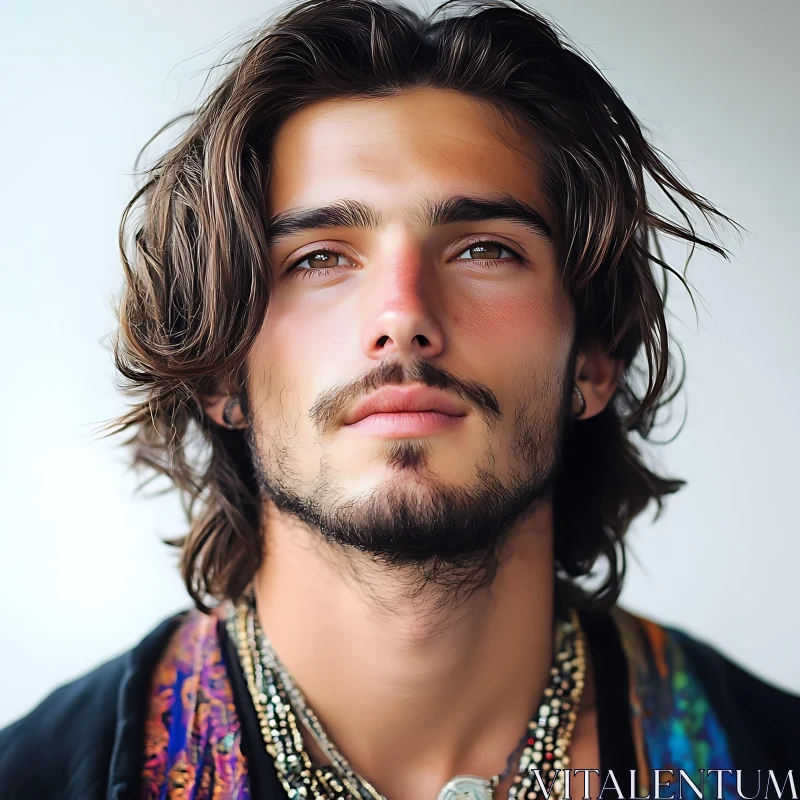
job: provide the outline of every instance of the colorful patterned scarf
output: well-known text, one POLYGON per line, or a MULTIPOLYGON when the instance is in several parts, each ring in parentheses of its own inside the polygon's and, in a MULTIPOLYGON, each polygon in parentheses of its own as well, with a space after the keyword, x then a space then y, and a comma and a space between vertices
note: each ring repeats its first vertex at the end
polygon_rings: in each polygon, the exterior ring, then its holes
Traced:
POLYGON ((250 800, 246 762, 241 751, 241 728, 217 630, 219 615, 224 612, 221 607, 208 616, 196 610, 190 611, 176 632, 156 668, 151 687, 150 704, 145 723, 145 756, 140 797, 153 800, 250 800))
MULTIPOLYGON (((208 616, 195 610, 187 614, 160 660, 153 677, 150 704, 145 725, 145 753, 141 797, 146 800, 250 800, 246 761, 241 751, 241 729, 216 624, 226 612, 225 605, 208 616)), ((733 769, 725 732, 687 661, 676 632, 616 607, 610 614, 619 631, 630 670, 630 699, 637 764, 638 794, 642 798, 651 792, 653 768, 681 770, 700 787, 700 769, 733 769)), ((723 796, 735 796, 731 778, 723 774, 723 796)))

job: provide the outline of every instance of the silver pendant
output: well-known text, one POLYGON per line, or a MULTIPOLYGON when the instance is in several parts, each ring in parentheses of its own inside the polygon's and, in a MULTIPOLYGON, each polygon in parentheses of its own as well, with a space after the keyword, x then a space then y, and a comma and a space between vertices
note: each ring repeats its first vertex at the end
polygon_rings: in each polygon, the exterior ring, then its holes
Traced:
POLYGON ((492 800, 492 787, 489 781, 476 776, 466 775, 459 775, 447 782, 438 795, 436 800, 492 800))

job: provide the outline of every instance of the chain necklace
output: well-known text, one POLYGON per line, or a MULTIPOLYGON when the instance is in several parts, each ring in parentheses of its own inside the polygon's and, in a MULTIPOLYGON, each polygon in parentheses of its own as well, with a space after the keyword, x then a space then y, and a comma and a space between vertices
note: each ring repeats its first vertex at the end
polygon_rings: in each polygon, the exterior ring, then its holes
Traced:
MULTIPOLYGON (((262 631, 252 596, 230 609, 227 623, 229 634, 236 643, 240 660, 257 714, 266 749, 273 760, 280 780, 290 798, 305 797, 317 800, 387 800, 370 783, 356 773, 326 735, 320 723, 262 631), (332 763, 324 766, 314 766, 304 747, 298 718, 307 728, 332 763)), ((439 793, 437 800, 492 800, 494 789, 508 774, 513 759, 523 745, 516 775, 508 794, 509 800, 535 800, 541 796, 540 785, 530 770, 539 769, 546 786, 552 781, 552 798, 563 797, 563 779, 557 770, 567 770, 569 762, 568 749, 585 680, 585 644, 577 614, 573 610, 569 620, 557 620, 553 664, 538 712, 530 722, 523 738, 508 760, 505 771, 489 780, 469 775, 460 775, 448 782, 439 793)))

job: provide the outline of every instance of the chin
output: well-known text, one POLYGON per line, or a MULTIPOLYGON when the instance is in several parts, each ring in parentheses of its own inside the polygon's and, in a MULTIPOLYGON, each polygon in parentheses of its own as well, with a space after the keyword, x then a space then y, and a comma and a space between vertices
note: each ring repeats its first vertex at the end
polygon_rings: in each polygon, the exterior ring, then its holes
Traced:
POLYGON ((399 465, 395 464, 384 468, 380 475, 362 485, 362 496, 370 495, 375 498, 392 496, 393 501, 430 501, 439 496, 443 490, 457 491, 474 489, 474 482, 470 480, 471 473, 465 473, 462 481, 450 474, 445 478, 434 469, 415 465, 399 465))

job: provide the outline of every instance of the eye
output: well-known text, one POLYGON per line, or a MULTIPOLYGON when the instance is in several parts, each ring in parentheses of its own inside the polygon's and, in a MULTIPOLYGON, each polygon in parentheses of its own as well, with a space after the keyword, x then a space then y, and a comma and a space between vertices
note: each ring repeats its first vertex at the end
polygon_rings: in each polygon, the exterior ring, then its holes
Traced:
POLYGON ((499 260, 507 260, 508 257, 504 258, 501 254, 504 251, 510 255, 510 259, 520 259, 519 254, 505 245, 493 240, 482 240, 471 243, 461 254, 457 260, 461 260, 461 256, 465 253, 473 254, 473 257, 464 260, 492 261, 499 260))
POLYGON ((301 258, 291 264, 285 272, 291 272, 302 278, 309 277, 313 274, 327 275, 341 266, 336 263, 339 257, 346 258, 343 254, 329 249, 320 249, 308 253, 301 258), (307 262, 309 266, 301 266, 307 262))

